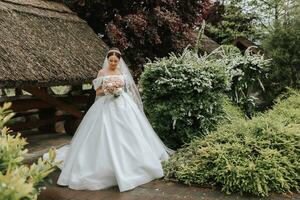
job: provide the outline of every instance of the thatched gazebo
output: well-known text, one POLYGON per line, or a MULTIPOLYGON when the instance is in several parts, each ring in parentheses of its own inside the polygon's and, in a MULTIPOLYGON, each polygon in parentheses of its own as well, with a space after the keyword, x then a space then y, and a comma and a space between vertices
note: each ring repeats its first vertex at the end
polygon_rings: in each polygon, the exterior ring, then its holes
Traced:
POLYGON ((36 114, 40 116, 38 119, 25 121, 13 125, 14 130, 25 130, 48 125, 67 118, 63 116, 54 116, 52 112, 59 110, 63 111, 70 116, 80 119, 84 112, 79 107, 71 104, 78 102, 86 104, 90 94, 78 96, 67 96, 57 97, 46 90, 51 86, 66 85, 80 86, 84 83, 90 83, 96 76, 102 64, 105 54, 108 49, 107 45, 97 36, 84 20, 81 19, 64 4, 42 0, 0 0, 0 83, 1 89, 6 88, 17 88, 17 95, 12 97, 0 96, 1 102, 10 101, 13 103, 13 110, 18 113, 16 117, 25 116, 27 119, 31 114, 36 114), (22 90, 29 92, 31 95, 23 95, 22 90))

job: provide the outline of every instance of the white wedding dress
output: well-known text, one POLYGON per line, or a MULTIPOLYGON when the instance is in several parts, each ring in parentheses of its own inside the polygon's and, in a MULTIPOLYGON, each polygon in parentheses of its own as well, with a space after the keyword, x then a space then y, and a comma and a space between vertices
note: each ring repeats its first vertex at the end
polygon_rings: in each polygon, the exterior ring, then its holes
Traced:
MULTIPOLYGON (((170 154, 166 150, 164 145, 154 131, 144 113, 138 107, 131 97, 127 92, 123 91, 119 97, 115 97, 111 94, 107 94, 103 96, 98 96, 83 118, 72 139, 69 144, 57 149, 57 160, 63 160, 62 165, 59 166, 61 173, 57 181, 57 185, 67 186, 72 189, 79 190, 98 190, 118 185, 120 192, 132 189, 142 184, 149 182, 154 179, 160 178, 164 176, 161 162, 168 160, 170 154)), ((125 75, 104 75, 93 80, 94 88, 100 85, 104 80, 111 79, 124 79, 125 75)), ((48 152, 43 155, 44 160, 49 158, 48 152)))

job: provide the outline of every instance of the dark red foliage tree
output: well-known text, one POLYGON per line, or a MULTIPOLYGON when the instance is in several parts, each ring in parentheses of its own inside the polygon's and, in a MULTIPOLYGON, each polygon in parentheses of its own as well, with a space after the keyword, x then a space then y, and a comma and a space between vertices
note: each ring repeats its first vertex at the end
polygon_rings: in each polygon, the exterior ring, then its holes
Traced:
POLYGON ((211 3, 210 0, 100 0, 59 0, 65 2, 84 19, 88 22, 95 32, 103 35, 103 39, 108 45, 117 47, 126 54, 126 58, 133 69, 141 68, 146 61, 146 57, 150 58, 166 56, 170 52, 180 52, 189 44, 193 44, 195 40, 194 28, 200 25, 203 20, 208 14, 211 3))

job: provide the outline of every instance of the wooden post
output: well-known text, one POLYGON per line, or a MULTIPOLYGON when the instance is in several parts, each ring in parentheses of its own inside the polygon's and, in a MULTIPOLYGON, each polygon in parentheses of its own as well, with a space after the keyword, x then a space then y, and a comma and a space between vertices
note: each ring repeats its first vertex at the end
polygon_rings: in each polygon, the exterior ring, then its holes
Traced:
POLYGON ((84 109, 85 114, 86 113, 90 107, 94 102, 96 97, 95 92, 94 90, 90 90, 89 93, 88 100, 84 109))
MULTIPOLYGON (((55 113, 56 109, 52 107, 53 108, 40 109, 39 118, 41 120, 45 120, 50 119, 55 117, 55 113)), ((54 133, 55 131, 55 124, 46 124, 48 125, 41 126, 39 127, 39 131, 43 133, 54 133)))

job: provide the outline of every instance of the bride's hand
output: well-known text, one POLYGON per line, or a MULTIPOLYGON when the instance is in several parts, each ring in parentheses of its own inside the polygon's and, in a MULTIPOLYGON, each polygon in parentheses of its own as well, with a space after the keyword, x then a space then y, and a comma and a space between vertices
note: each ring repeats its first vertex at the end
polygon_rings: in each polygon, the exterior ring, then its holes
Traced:
POLYGON ((96 89, 96 96, 99 96, 103 94, 104 92, 104 90, 100 87, 96 89))

